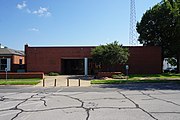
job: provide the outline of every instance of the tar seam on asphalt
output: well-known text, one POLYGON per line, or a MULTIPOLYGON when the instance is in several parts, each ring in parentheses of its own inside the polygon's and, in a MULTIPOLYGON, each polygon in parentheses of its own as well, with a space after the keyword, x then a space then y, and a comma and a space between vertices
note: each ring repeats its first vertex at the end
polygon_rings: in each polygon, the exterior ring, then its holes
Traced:
POLYGON ((142 108, 136 103, 134 102, 136 101, 134 101, 126 96, 126 95, 118 91, 117 92, 122 95, 127 99, 133 103, 136 107, 137 108, 138 108, 147 114, 152 118, 156 120, 159 120, 156 118, 151 114, 147 111, 142 108))

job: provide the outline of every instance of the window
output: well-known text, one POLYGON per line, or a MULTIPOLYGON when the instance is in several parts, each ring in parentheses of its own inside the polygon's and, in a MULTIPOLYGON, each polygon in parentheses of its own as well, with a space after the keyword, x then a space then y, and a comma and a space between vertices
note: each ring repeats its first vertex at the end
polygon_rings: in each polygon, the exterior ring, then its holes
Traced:
POLYGON ((9 58, 0 58, 0 71, 5 71, 5 69, 6 67, 8 72, 9 71, 11 70, 11 59, 9 58))
POLYGON ((22 59, 19 59, 19 64, 22 65, 22 59))
POLYGON ((7 68, 7 59, 0 59, 0 71, 5 71, 5 68, 7 68))
POLYGON ((19 59, 19 69, 23 69, 24 68, 23 61, 22 59, 19 59))

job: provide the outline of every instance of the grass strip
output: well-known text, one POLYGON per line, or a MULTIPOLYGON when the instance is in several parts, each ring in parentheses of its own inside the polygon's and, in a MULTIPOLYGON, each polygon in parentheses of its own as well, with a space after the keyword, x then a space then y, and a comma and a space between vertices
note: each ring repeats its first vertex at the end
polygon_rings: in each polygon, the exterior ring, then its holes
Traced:
POLYGON ((39 81, 42 79, 36 78, 34 79, 10 79, 4 80, 6 79, 0 79, 0 85, 35 85, 41 82, 39 81))
POLYGON ((93 80, 92 79, 91 84, 119 84, 134 83, 162 83, 173 82, 180 83, 180 80, 93 80))
POLYGON ((170 73, 164 73, 162 74, 138 74, 130 75, 129 77, 130 79, 137 78, 180 78, 180 74, 170 73))

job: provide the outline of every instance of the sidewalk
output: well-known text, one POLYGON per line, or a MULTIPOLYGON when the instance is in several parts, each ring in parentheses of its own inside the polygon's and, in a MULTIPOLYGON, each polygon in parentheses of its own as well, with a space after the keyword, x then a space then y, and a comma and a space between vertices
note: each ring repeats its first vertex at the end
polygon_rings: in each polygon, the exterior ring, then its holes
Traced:
MULTIPOLYGON (((80 79, 80 86, 83 87, 87 87, 92 85, 90 83, 91 79, 89 76, 88 79, 85 79, 84 76, 80 75, 61 75, 59 76, 45 76, 45 87, 54 87, 55 81, 56 78, 56 87, 65 86, 67 86, 67 79, 69 79, 69 84, 70 88, 72 86, 79 86, 79 77, 80 79)), ((39 84, 35 85, 38 87, 43 86, 43 79, 39 84)))

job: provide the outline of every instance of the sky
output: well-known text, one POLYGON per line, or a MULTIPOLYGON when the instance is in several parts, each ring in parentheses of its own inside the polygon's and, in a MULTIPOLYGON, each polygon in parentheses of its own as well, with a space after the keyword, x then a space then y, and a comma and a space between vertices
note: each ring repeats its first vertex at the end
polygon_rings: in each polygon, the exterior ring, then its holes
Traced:
MULTIPOLYGON (((94 46, 110 43, 116 40, 121 44, 125 45, 129 45, 129 34, 130 12, 130 0, 0 0, 0 44, 8 47, 19 50, 24 50, 24 45, 27 44, 30 46, 94 46)), ((137 21, 140 21, 143 14, 151 7, 156 4, 162 0, 136 0, 136 15, 137 21)))

